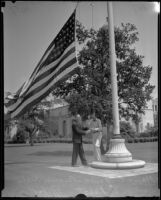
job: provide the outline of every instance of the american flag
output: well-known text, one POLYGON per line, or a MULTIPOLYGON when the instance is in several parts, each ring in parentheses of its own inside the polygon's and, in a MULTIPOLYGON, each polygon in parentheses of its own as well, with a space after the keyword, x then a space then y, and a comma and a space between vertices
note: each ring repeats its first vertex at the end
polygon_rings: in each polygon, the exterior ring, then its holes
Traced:
POLYGON ((70 76, 74 74, 77 67, 78 67, 76 58, 75 35, 75 19, 76 9, 74 11, 68 20, 52 42, 51 43, 31 75, 28 81, 26 81, 16 93, 11 97, 11 95, 7 96, 4 103, 10 114, 12 118, 17 117, 25 113, 30 108, 35 105, 48 95, 55 87, 70 76))

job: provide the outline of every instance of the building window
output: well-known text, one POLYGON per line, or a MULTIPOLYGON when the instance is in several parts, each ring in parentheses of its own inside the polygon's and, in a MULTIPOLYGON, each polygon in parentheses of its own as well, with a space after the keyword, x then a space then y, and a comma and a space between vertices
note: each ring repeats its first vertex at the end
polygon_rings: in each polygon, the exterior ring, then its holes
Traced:
POLYGON ((157 105, 155 105, 155 111, 157 111, 157 105))

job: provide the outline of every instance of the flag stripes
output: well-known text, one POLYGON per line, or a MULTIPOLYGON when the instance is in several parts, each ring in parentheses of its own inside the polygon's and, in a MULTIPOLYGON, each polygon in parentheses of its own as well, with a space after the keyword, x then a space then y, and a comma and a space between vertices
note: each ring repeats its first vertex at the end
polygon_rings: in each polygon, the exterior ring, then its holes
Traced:
POLYGON ((38 64, 31 75, 28 81, 27 80, 23 87, 21 91, 20 96, 24 95, 30 85, 35 78, 36 75, 42 67, 44 62, 51 52, 52 49, 50 49, 47 51, 46 52, 43 56, 41 60, 40 60, 38 64))
POLYGON ((53 89, 55 87, 70 76, 75 73, 76 68, 78 67, 76 58, 75 37, 75 10, 68 20, 59 33, 49 46, 45 53, 34 70, 28 81, 23 85, 21 86, 22 90, 19 90, 19 95, 17 99, 10 105, 6 106, 11 115, 11 118, 19 116, 25 112, 34 105, 38 103, 50 93, 53 89))
MULTIPOLYGON (((51 63, 43 68, 42 69, 40 65, 40 68, 37 70, 40 71, 36 73, 35 71, 35 77, 32 77, 32 80, 30 82, 30 87, 29 87, 25 89, 25 94, 28 92, 29 88, 34 85, 35 81, 36 82, 47 75, 56 69, 56 68, 62 59, 62 62, 66 57, 70 55, 70 53, 74 52, 75 50, 75 43, 72 43, 71 46, 68 47, 64 52, 62 56, 55 61, 51 63), (48 74, 47 73, 47 71, 49 71, 48 74), (55 66, 55 67, 52 66, 56 65, 55 66), (42 75, 41 77, 39 76, 42 75), (72 47, 74 48, 71 48, 72 47)), ((24 95, 24 92, 23 94, 20 96, 24 95)))
POLYGON ((24 102, 23 103, 23 104, 16 109, 14 113, 13 111, 11 114, 11 118, 18 117, 25 112, 23 111, 26 110, 39 102, 48 95, 51 91, 52 90, 63 81, 67 79, 68 77, 73 75, 74 74, 77 67, 77 63, 75 63, 72 67, 65 70, 60 76, 55 78, 47 87, 43 89, 39 92, 35 94, 29 98, 24 102))
POLYGON ((70 69, 72 65, 76 63, 76 58, 74 58, 71 60, 62 67, 60 69, 57 73, 53 72, 55 73, 51 78, 50 76, 46 77, 47 81, 46 79, 45 81, 41 83, 41 80, 40 83, 36 88, 35 86, 35 89, 31 91, 29 89, 29 91, 25 96, 21 102, 13 111, 25 101, 29 98, 31 97, 36 93, 37 93, 47 86, 52 82, 52 80, 61 75, 62 72, 66 70, 66 69, 70 67, 70 69))
MULTIPOLYGON (((75 47, 74 47, 70 49, 65 55, 55 62, 50 64, 44 68, 40 72, 36 77, 32 84, 33 85, 40 80, 49 75, 55 70, 56 70, 58 66, 59 68, 61 63, 61 65, 65 64, 63 63, 67 61, 66 60, 67 57, 69 61, 69 57, 73 57, 74 56, 75 58, 75 47), (73 53, 74 53, 74 55, 70 55, 73 53)), ((72 45, 73 47, 73 44, 72 45)))
POLYGON ((69 48, 68 47, 69 51, 65 54, 68 56, 64 56, 67 58, 65 59, 63 59, 63 63, 60 64, 62 65, 57 65, 59 64, 58 62, 54 68, 51 64, 51 69, 53 72, 54 73, 50 73, 43 77, 38 81, 33 83, 29 89, 26 93, 26 94, 23 100, 19 99, 20 100, 13 105, 8 108, 9 110, 13 112, 21 103, 34 94, 34 93, 39 91, 47 85, 52 81, 52 79, 59 75, 61 71, 67 67, 70 67, 70 65, 76 62, 75 51, 75 47, 74 42, 70 45, 71 49, 69 48), (54 72, 55 67, 56 68, 56 69, 54 72), (56 66, 57 66, 58 66, 57 69, 56 66), (69 54, 70 53, 72 54, 69 54))
POLYGON ((29 90, 26 95, 30 94, 31 92, 35 92, 35 89, 41 86, 43 86, 44 83, 45 85, 49 83, 51 80, 57 76, 64 70, 68 67, 69 67, 74 63, 76 62, 76 58, 72 58, 72 56, 68 57, 71 59, 68 61, 65 62, 67 63, 62 63, 65 65, 60 65, 59 68, 58 68, 52 73, 51 73, 43 78, 44 79, 40 79, 40 81, 35 83, 29 90))
POLYGON ((31 76, 27 82, 25 84, 20 94, 20 96, 24 95, 30 86, 30 85, 35 78, 36 74, 46 65, 46 62, 50 62, 48 61, 53 59, 54 58, 50 59, 50 54, 54 51, 57 58, 61 55, 59 50, 60 50, 59 46, 63 47, 60 49, 63 50, 64 50, 68 43, 69 45, 71 41, 72 43, 72 40, 69 40, 73 37, 70 37, 73 36, 74 36, 73 39, 75 39, 75 17, 76 9, 75 9, 73 13, 63 27, 56 37, 51 43, 45 52, 43 56, 34 70, 31 76), (68 42, 66 41, 65 40, 65 45, 62 43, 63 39, 59 37, 65 36, 66 33, 68 37, 64 38, 67 40, 68 38, 68 42), (67 31, 70 27, 71 31, 67 31), (70 33, 71 35, 71 36, 68 34, 70 33), (54 45, 57 44, 59 45, 54 45), (72 31, 74 32, 71 32, 72 31), (58 52, 60 53, 57 53, 58 52))

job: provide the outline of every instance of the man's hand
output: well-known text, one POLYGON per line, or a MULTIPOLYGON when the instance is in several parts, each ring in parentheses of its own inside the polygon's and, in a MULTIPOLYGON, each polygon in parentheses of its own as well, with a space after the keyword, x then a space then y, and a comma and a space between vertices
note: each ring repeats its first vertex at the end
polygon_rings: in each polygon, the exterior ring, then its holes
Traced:
POLYGON ((89 130, 86 130, 86 134, 90 134, 91 132, 90 128, 89 130))
POLYGON ((91 128, 90 130, 95 133, 95 132, 99 131, 99 128, 91 128))

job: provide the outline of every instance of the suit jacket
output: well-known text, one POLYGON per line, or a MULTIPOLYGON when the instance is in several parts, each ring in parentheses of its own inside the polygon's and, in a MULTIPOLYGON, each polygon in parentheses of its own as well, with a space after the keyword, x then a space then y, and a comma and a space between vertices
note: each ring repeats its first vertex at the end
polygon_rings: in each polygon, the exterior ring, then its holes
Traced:
POLYGON ((88 128, 84 127, 86 128, 84 128, 74 120, 73 119, 72 126, 72 132, 73 130, 72 139, 73 143, 82 143, 82 135, 85 135, 87 129, 88 131, 88 128))

